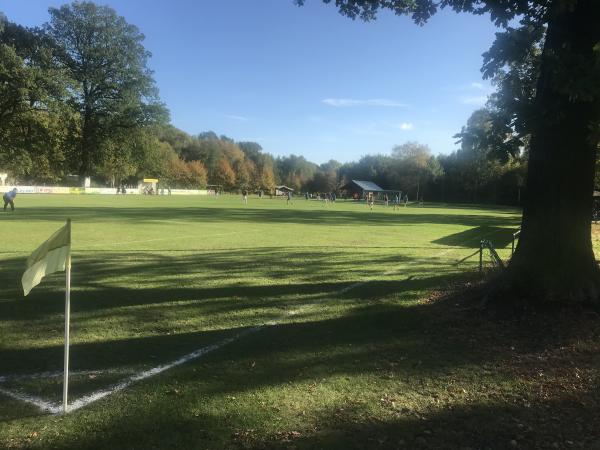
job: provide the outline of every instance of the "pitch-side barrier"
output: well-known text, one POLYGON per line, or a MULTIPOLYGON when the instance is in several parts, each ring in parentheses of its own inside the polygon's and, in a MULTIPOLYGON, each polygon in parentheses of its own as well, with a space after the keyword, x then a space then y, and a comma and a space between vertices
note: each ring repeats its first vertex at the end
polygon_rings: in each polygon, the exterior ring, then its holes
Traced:
MULTIPOLYGON (((120 188, 118 193, 116 188, 81 187, 47 186, 23 186, 17 185, 11 186, 7 185, 4 189, 6 192, 16 186, 19 194, 72 194, 79 195, 83 194, 120 195, 124 195, 120 188)), ((170 189, 158 189, 157 195, 208 195, 209 191, 205 189, 170 189)), ((127 195, 143 195, 143 189, 139 188, 125 188, 127 195)))

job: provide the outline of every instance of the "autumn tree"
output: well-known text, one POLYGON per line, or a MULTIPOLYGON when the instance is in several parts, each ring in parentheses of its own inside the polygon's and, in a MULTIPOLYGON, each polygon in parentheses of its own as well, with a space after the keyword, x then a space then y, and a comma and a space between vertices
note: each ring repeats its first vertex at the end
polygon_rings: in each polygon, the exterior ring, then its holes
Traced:
POLYGON ((187 163, 188 168, 189 172, 190 187, 197 189, 202 189, 206 188, 207 182, 207 172, 203 164, 199 161, 193 161, 187 163))
POLYGON ((253 161, 249 159, 243 159, 245 160, 238 161, 235 167, 236 176, 236 180, 238 187, 254 189, 258 187, 256 182, 257 178, 257 170, 255 165, 253 161))
POLYGON ((271 191, 275 188, 276 184, 275 173, 274 175, 273 165, 270 163, 265 163, 259 170, 259 179, 258 177, 259 182, 258 184, 260 188, 265 189, 271 191))
POLYGON ((172 187, 183 188, 189 188, 189 181, 191 177, 191 172, 189 167, 187 163, 176 156, 173 156, 169 161, 166 176, 163 177, 163 181, 167 181, 165 182, 172 187))
POLYGON ((211 182, 222 185, 224 189, 229 190, 235 186, 236 182, 236 175, 228 160, 223 158, 218 161, 214 174, 211 179, 211 182))

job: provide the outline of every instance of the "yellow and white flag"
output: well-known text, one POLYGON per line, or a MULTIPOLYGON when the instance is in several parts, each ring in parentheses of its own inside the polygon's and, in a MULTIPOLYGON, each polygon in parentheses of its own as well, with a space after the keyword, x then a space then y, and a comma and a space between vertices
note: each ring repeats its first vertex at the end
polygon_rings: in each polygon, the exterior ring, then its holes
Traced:
POLYGON ((71 240, 71 224, 69 219, 64 227, 58 230, 29 256, 26 265, 26 270, 22 277, 22 284, 25 297, 31 290, 31 289, 39 284, 44 276, 55 272, 64 271, 70 254, 71 240))

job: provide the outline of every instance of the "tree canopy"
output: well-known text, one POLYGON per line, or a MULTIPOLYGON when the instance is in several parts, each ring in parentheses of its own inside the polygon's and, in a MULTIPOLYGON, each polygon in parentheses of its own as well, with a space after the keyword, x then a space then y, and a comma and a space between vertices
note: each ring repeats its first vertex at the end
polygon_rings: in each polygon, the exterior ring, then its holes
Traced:
POLYGON ((67 175, 87 173, 98 184, 118 185, 122 183, 134 183, 141 177, 155 177, 174 187, 198 188, 210 184, 220 184, 229 189, 270 190, 277 184, 286 184, 300 191, 328 192, 336 190, 350 179, 370 179, 383 186, 408 192, 411 198, 422 197, 432 200, 489 201, 516 202, 513 185, 498 188, 497 176, 487 177, 476 191, 462 177, 468 178, 472 172, 463 168, 459 161, 470 159, 427 155, 425 166, 396 154, 366 155, 358 161, 343 164, 333 160, 318 165, 299 155, 273 157, 256 142, 238 142, 213 130, 191 135, 168 124, 166 112, 159 99, 149 67, 150 54, 143 48, 143 34, 111 9, 84 1, 51 9, 51 21, 40 28, 28 28, 12 23, 4 16, 0 22, 0 76, 4 83, 0 83, 0 167, 8 171, 12 179, 24 182, 63 183, 73 179, 67 175), (415 177, 414 167, 426 167, 415 177))
POLYGON ((80 163, 78 170, 80 175, 91 175, 93 166, 102 162, 102 147, 114 129, 130 129, 166 120, 166 110, 159 101, 151 70, 146 66, 150 55, 143 46, 144 37, 135 26, 128 23, 111 8, 88 2, 75 2, 56 8, 50 8, 50 22, 45 25, 45 31, 56 47, 55 56, 59 66, 69 77, 70 85, 68 103, 78 115, 81 124, 79 144, 76 148, 80 163))

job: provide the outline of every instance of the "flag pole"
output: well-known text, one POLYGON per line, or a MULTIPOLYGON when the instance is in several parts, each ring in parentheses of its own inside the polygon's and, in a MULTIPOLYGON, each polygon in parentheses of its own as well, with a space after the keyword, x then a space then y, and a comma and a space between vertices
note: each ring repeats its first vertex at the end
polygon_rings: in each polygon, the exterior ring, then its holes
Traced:
MULTIPOLYGON (((66 278, 65 307, 65 317, 64 352, 64 369, 63 392, 63 413, 67 413, 68 385, 69 359, 70 332, 70 295, 71 273, 71 257, 70 250, 66 260, 65 268, 66 278)), ((67 219, 67 223, 70 236, 71 219, 67 219)))

